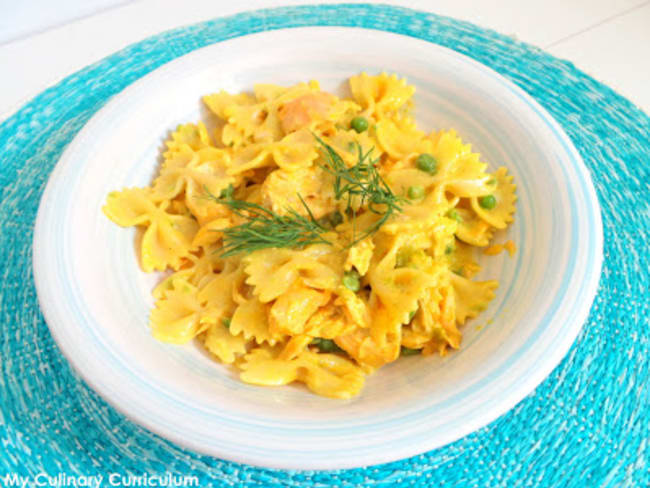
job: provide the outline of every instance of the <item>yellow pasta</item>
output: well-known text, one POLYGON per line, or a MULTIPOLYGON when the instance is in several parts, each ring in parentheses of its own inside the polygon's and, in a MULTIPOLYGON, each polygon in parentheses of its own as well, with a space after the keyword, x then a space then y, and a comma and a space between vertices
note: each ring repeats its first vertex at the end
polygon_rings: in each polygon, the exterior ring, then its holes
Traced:
POLYGON ((167 140, 160 172, 149 187, 111 192, 102 211, 118 225, 144 228, 139 244, 142 269, 147 272, 173 270, 153 291, 155 306, 149 318, 154 338, 176 344, 198 341, 216 360, 239 369, 242 382, 273 387, 298 381, 317 394, 345 400, 360 394, 366 377, 381 366, 411 354, 445 354, 462 346, 461 326, 484 310, 495 296, 496 280, 474 281, 480 269, 473 252, 480 246, 488 256, 506 249, 513 254, 514 242, 490 246, 493 235, 512 223, 516 204, 515 185, 504 167, 488 173, 488 166, 453 129, 426 133, 418 128, 411 113, 415 88, 393 74, 351 76, 349 100, 324 92, 316 81, 285 87, 267 84, 256 85, 251 93, 232 94, 220 92, 202 97, 205 105, 219 121, 211 133, 202 122, 180 125, 167 140))

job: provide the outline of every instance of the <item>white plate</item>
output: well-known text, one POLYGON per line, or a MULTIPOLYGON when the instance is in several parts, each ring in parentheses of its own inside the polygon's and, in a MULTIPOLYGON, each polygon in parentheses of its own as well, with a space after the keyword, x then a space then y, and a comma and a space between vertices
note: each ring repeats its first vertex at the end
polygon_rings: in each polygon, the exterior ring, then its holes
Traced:
POLYGON ((40 205, 34 237, 34 272, 41 307, 54 337, 65 355, 89 384, 121 412, 160 435, 192 449, 235 461, 278 468, 321 469, 369 465, 410 456, 451 442, 490 422, 520 401, 556 366, 573 342, 587 315, 598 284, 602 255, 602 232, 599 208, 589 175, 571 142, 550 115, 522 91, 485 66, 448 49, 408 37, 360 29, 312 27, 254 34, 212 45, 174 61, 134 83, 97 113, 73 141, 53 172, 40 205), (406 76, 418 89, 415 97, 418 122, 427 130, 453 127, 494 167, 505 164, 515 176, 519 198, 515 224, 501 238, 513 238, 520 249, 513 259, 503 255, 485 260, 484 276, 500 280, 497 296, 487 311, 464 327, 462 349, 443 358, 408 357, 379 370, 369 380, 361 396, 348 402, 318 397, 298 387, 264 388, 242 384, 230 370, 210 360, 196 346, 177 347, 158 342, 150 336, 146 320, 153 302, 150 293, 159 276, 141 273, 134 244, 135 231, 119 228, 100 213, 108 191, 149 183, 156 169, 162 140, 177 124, 201 118, 200 95, 223 89, 237 93, 259 82, 288 84, 317 78, 325 89, 342 92, 346 78, 363 70, 374 74, 383 70, 406 76))

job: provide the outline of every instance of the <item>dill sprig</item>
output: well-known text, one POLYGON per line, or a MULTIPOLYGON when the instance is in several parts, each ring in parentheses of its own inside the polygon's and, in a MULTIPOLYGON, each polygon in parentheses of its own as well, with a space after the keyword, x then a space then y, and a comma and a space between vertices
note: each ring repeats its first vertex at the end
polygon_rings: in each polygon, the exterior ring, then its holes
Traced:
POLYGON ((205 189, 211 199, 230 208, 235 214, 248 220, 242 224, 222 230, 224 239, 221 255, 226 257, 241 253, 249 253, 257 250, 269 248, 303 247, 312 244, 332 244, 320 235, 328 230, 316 220, 303 198, 298 194, 300 200, 308 215, 308 218, 300 214, 296 210, 289 208, 286 215, 279 215, 261 205, 233 198, 234 189, 232 184, 217 197, 205 189))
MULTIPOLYGON (((286 215, 280 215, 258 204, 233 198, 235 188, 231 185, 217 197, 205 189, 207 197, 230 208, 235 214, 245 219, 244 223, 223 230, 224 238, 221 255, 226 257, 241 253, 249 253, 261 249, 303 247, 317 243, 333 245, 321 235, 332 230, 326 226, 323 220, 317 220, 300 194, 297 195, 307 214, 303 216, 294 209, 288 207, 286 215)), ((401 204, 407 201, 403 198, 396 196, 381 176, 375 166, 378 160, 371 157, 372 149, 365 153, 360 144, 356 143, 358 154, 358 162, 349 169, 338 153, 318 136, 314 136, 325 152, 325 163, 322 168, 334 176, 334 191, 336 200, 347 200, 346 212, 352 219, 353 237, 349 247, 375 232, 396 212, 401 211, 401 204), (360 236, 356 237, 356 218, 358 209, 365 206, 369 211, 381 216, 371 226, 363 230, 360 236)))
POLYGON ((328 144, 314 134, 315 138, 322 147, 325 157, 325 165, 320 165, 323 169, 334 176, 334 190, 336 200, 346 200, 346 213, 352 214, 353 222, 353 238, 349 247, 375 232, 396 212, 403 210, 400 205, 407 202, 407 200, 394 194, 377 169, 376 165, 379 159, 371 158, 373 148, 364 153, 360 144, 356 142, 358 160, 355 165, 348 167, 338 153, 328 144), (355 202, 360 208, 367 204, 368 210, 381 216, 375 223, 363 231, 361 235, 355 238, 356 229, 355 225, 356 215, 355 202))

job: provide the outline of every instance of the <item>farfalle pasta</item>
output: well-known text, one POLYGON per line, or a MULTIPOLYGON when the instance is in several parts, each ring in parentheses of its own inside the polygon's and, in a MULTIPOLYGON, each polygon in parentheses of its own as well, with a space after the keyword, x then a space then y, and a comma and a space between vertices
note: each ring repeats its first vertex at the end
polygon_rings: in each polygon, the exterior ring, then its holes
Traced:
POLYGON ((460 327, 487 307, 499 283, 472 279, 481 270, 472 252, 478 246, 495 255, 494 234, 512 224, 516 199, 512 178, 503 166, 493 172, 452 129, 427 133, 418 128, 412 115, 414 87, 395 76, 363 74, 349 78, 351 98, 341 98, 321 90, 317 81, 287 87, 265 84, 256 85, 252 93, 232 94, 220 92, 202 98, 215 120, 180 125, 167 142, 159 174, 148 188, 126 188, 109 194, 103 212, 118 225, 143 227, 144 232, 139 243, 143 271, 172 271, 152 292, 156 302, 149 319, 154 338, 181 345, 196 340, 217 360, 238 369, 242 382, 273 387, 300 381, 316 394, 344 399, 359 395, 368 374, 406 354, 445 354, 461 345, 460 327))

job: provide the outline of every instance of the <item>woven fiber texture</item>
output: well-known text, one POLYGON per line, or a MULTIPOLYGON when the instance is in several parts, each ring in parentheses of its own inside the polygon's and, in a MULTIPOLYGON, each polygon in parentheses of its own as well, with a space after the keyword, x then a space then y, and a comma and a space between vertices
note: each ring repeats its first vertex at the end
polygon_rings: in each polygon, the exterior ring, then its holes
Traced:
POLYGON ((650 118, 620 96, 567 63, 523 43, 467 23, 402 8, 377 5, 332 5, 283 8, 245 13, 167 32, 138 43, 74 74, 38 96, 0 126, 0 262, 3 287, 0 296, 0 481, 6 473, 33 476, 43 471, 73 475, 197 475, 201 486, 301 486, 384 487, 395 486, 502 487, 525 486, 556 487, 641 487, 650 485, 649 405, 650 401, 649 351, 650 223, 650 118), (272 29, 313 25, 355 26, 400 33, 446 46, 486 64, 524 89, 557 119, 579 150, 592 175, 602 208, 605 244, 605 260, 599 290, 586 325, 565 359, 532 394, 490 425, 447 446, 403 461, 363 469, 323 472, 291 472, 240 465, 187 451, 133 424, 98 397, 76 376, 57 348, 39 310, 32 277, 31 250, 32 230, 39 200, 50 173, 66 146, 93 114, 115 94, 156 67, 197 48, 229 38, 272 29))

